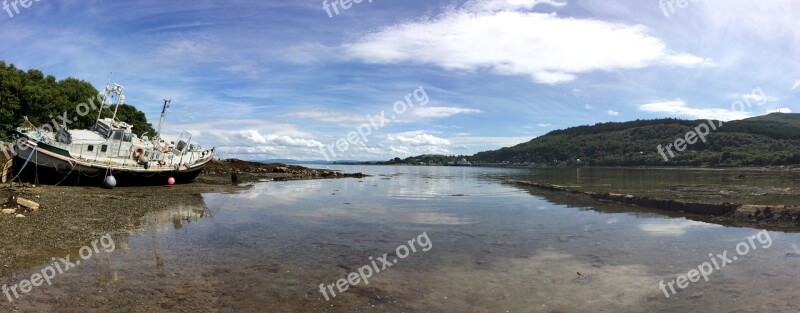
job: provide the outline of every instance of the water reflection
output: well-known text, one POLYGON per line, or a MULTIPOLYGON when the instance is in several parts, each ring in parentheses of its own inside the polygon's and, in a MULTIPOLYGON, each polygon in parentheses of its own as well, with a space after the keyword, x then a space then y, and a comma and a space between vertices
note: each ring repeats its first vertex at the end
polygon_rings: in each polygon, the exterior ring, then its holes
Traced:
POLYGON ((141 219, 145 222, 147 230, 153 230, 161 232, 167 231, 171 229, 179 230, 189 223, 196 222, 202 219, 213 217, 211 212, 206 205, 205 201, 201 195, 188 195, 177 204, 166 207, 162 210, 149 212, 141 219))
POLYGON ((639 229, 657 235, 684 235, 690 228, 705 227, 720 227, 722 226, 700 222, 685 220, 666 220, 662 221, 659 221, 647 223, 643 223, 638 226, 639 229))
MULTIPOLYGON (((795 311, 800 305, 793 288, 800 278, 800 258, 786 256, 800 241, 798 234, 769 233, 776 245, 758 251, 667 300, 656 285, 663 279, 671 279, 707 260, 707 254, 731 248, 755 230, 713 225, 680 217, 577 197, 529 190, 501 183, 503 179, 536 175, 524 170, 468 168, 398 167, 345 167, 346 172, 363 171, 374 176, 360 179, 258 183, 253 190, 239 194, 209 194, 187 206, 149 215, 143 231, 133 234, 126 248, 112 255, 113 284, 102 284, 92 266, 82 267, 54 287, 19 304, 20 308, 77 311, 89 307, 113 311, 116 307, 134 311, 352 312, 368 310, 379 312, 657 312, 692 311, 699 307, 708 312, 795 311), (378 255, 396 255, 396 247, 426 231, 434 247, 428 252, 414 254, 369 279, 371 284, 354 287, 327 303, 319 292, 319 284, 338 280, 378 255)), ((598 179, 592 171, 579 172, 580 184, 598 179)), ((630 186, 648 186, 647 180, 634 180, 630 186)))

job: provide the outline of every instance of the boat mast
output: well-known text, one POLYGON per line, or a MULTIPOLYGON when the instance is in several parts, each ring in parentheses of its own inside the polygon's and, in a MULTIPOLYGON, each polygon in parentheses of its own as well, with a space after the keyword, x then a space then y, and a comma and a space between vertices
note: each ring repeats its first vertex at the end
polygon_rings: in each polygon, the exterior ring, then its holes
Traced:
POLYGON ((164 105, 162 110, 160 119, 157 130, 157 135, 160 136, 160 135, 165 117, 166 110, 168 109, 171 102, 171 99, 167 100, 168 99, 164 99, 164 105))
POLYGON ((106 101, 111 91, 109 87, 111 83, 111 79, 113 75, 113 72, 110 72, 109 75, 108 80, 103 93, 102 96, 102 101, 99 109, 98 110, 98 116, 96 120, 95 125, 97 125, 102 115, 102 113, 106 103, 106 101))
POLYGON ((122 94, 123 92, 123 86, 114 83, 113 88, 113 92, 117 94, 118 98, 113 115, 112 116, 112 123, 116 118, 117 112, 120 105, 124 102, 125 98, 126 97, 122 94))
POLYGON ((103 95, 101 100, 102 100, 100 107, 98 111, 98 116, 96 120, 95 125, 98 123, 101 118, 104 109, 106 104, 106 101, 110 94, 110 87, 107 85, 105 88, 103 95))
POLYGON ((117 112, 120 105, 124 103, 125 97, 122 93, 124 88, 123 86, 117 84, 113 84, 113 87, 106 86, 102 101, 97 118, 96 123, 101 119, 103 110, 105 108, 107 100, 112 93, 117 94, 118 100, 115 107, 112 117, 112 121, 116 119, 117 112))

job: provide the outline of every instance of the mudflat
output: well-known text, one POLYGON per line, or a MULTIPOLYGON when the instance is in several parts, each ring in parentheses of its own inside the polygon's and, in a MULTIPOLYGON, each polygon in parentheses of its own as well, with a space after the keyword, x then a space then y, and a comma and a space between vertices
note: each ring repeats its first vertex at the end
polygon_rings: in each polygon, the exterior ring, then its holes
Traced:
POLYGON ((0 257, 0 277, 5 277, 17 271, 24 271, 47 262, 54 256, 62 256, 71 253, 104 234, 125 235, 142 227, 145 216, 149 213, 177 207, 200 208, 205 206, 202 193, 231 193, 246 190, 252 187, 248 182, 272 180, 288 180, 363 177, 360 173, 351 174, 279 164, 264 164, 231 159, 223 161, 216 161, 209 165, 194 183, 165 186, 124 187, 109 189, 92 186, 65 186, 35 185, 28 183, 3 184, 0 188, 0 204, 4 204, 12 195, 22 197, 37 202, 41 207, 35 211, 18 210, 15 214, 0 214, 0 227, 3 231, 0 241, 1 250, 0 257), (232 183, 232 173, 235 173, 238 184, 232 183))

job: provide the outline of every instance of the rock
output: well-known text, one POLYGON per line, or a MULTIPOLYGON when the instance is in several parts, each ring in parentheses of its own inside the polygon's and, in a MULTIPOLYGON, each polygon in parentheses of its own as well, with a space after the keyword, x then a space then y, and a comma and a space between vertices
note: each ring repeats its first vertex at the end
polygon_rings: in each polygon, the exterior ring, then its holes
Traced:
POLYGON ((2 209, 2 213, 5 214, 12 214, 16 213, 16 210, 14 209, 2 209))
POLYGON ((19 218, 25 218, 25 216, 21 214, 18 214, 14 217, 19 218))
POLYGON ((690 294, 689 297, 690 298, 694 299, 701 298, 704 296, 704 292, 700 291, 697 291, 690 294))
POLYGON ((34 211, 38 210, 40 206, 39 204, 33 201, 20 197, 15 197, 15 200, 17 204, 24 207, 34 211))

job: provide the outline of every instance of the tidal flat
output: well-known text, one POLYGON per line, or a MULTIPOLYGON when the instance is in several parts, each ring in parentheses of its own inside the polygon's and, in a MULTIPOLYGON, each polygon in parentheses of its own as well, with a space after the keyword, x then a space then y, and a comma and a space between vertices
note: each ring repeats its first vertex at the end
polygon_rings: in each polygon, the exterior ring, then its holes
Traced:
MULTIPOLYGON (((508 169, 471 167, 337 166, 324 171, 364 172, 367 176, 329 180, 255 181, 234 186, 224 176, 173 187, 135 187, 106 190, 90 187, 35 186, 16 189, 41 203, 42 209, 20 219, 0 215, 4 228, 2 282, 11 286, 41 270, 50 258, 77 254, 78 249, 103 234, 111 233, 117 250, 96 257, 59 276, 51 286, 40 286, 12 302, 0 298, 0 310, 14 312, 158 311, 181 312, 572 312, 599 311, 630 312, 665 312, 703 307, 708 312, 795 312, 800 306, 792 287, 800 276, 800 235, 790 230, 768 232, 774 244, 754 252, 667 298, 659 288, 659 281, 671 280, 708 260, 708 254, 734 250, 737 243, 759 232, 761 228, 726 225, 685 214, 625 205, 558 193, 534 191, 504 182, 510 179, 540 181, 626 193, 647 192, 654 188, 673 190, 675 185, 703 185, 707 188, 743 173, 678 171, 652 174, 621 169, 597 171, 508 169), (370 257, 397 256, 397 247, 425 232, 430 238, 431 250, 415 252, 383 271, 326 301, 318 285, 334 282, 370 262, 370 257)), ((746 181, 734 180, 724 188, 788 188, 793 192, 798 182, 791 176, 745 172, 746 181)), ((739 193, 740 198, 768 199, 764 195, 739 193)))

